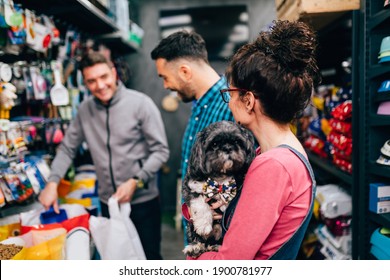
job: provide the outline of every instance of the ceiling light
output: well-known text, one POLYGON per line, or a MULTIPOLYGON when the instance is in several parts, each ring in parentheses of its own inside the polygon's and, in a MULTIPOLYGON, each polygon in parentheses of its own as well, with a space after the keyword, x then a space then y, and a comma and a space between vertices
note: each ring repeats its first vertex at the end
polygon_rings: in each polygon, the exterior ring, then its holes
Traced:
POLYGON ((172 26, 179 25, 187 25, 191 23, 192 22, 192 18, 190 15, 186 14, 181 14, 183 15, 171 16, 165 17, 161 17, 159 20, 159 26, 162 27, 172 26))
POLYGON ((242 12, 239 16, 239 20, 242 22, 248 22, 249 18, 249 14, 246 12, 242 12))
POLYGON ((182 31, 185 30, 189 32, 190 32, 194 30, 194 28, 190 26, 181 26, 181 27, 165 29, 161 31, 161 34, 162 38, 165 38, 174 33, 178 31, 182 31))

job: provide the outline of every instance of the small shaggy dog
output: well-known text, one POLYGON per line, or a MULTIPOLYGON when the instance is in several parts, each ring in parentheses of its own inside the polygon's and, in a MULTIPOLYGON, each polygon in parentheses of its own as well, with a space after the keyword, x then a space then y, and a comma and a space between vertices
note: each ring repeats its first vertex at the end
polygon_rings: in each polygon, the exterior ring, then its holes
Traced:
POLYGON ((207 251, 217 251, 222 242, 222 230, 221 221, 213 221, 213 211, 210 207, 211 203, 222 200, 224 204, 218 209, 221 214, 226 210, 228 204, 234 197, 237 191, 241 186, 250 164, 255 156, 255 147, 253 135, 246 129, 235 123, 227 121, 220 121, 210 125, 199 133, 192 149, 187 172, 184 179, 182 193, 184 201, 191 210, 191 221, 187 227, 187 233, 189 244, 185 247, 183 251, 187 256, 196 257, 207 251), (211 200, 206 204, 206 198, 211 200))

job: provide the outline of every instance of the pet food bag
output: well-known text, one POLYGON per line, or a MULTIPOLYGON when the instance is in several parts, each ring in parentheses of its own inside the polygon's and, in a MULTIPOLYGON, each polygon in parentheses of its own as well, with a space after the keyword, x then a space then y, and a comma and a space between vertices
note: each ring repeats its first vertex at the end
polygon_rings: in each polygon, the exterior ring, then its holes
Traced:
POLYGON ((18 237, 11 237, 0 242, 0 260, 24 260, 26 256, 26 252, 25 243, 23 239, 18 237))
POLYGON ((28 260, 61 260, 65 259, 65 253, 66 231, 64 228, 56 228, 58 229, 44 230, 32 230, 27 233, 20 236, 24 241, 26 246, 25 259, 28 260))

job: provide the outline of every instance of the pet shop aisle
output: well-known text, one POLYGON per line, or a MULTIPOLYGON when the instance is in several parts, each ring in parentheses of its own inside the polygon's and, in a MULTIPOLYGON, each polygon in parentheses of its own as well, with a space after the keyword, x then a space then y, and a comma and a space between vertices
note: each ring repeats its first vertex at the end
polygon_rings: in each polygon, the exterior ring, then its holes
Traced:
POLYGON ((162 232, 161 253, 164 260, 184 260, 185 256, 182 251, 184 247, 183 231, 177 231, 173 225, 163 221, 162 226, 162 232))

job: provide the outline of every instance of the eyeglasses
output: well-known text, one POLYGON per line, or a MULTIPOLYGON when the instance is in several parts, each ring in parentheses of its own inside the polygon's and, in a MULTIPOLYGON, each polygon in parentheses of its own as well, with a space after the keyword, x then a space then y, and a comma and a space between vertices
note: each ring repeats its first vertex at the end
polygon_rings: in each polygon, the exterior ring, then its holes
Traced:
POLYGON ((238 91, 244 93, 248 92, 249 91, 245 89, 235 88, 228 88, 224 89, 221 89, 220 92, 222 98, 225 103, 229 103, 229 102, 231 99, 231 92, 236 91, 238 91))

